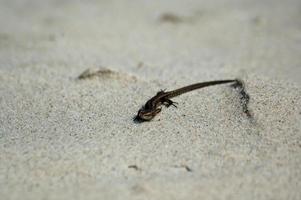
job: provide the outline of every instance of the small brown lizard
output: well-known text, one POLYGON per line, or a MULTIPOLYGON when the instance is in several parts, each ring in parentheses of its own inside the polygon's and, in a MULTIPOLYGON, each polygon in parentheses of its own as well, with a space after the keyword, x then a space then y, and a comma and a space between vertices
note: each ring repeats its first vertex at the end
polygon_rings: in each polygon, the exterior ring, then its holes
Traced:
MULTIPOLYGON (((167 107, 171 106, 177 107, 176 104, 178 104, 170 99, 177 96, 178 96, 184 93, 190 92, 190 91, 206 87, 220 84, 233 83, 235 84, 235 87, 243 87, 243 83, 239 80, 236 79, 232 80, 220 80, 204 82, 194 84, 190 85, 171 91, 167 91, 163 90, 159 91, 156 95, 147 101, 143 107, 139 110, 137 115, 134 119, 134 121, 140 122, 145 121, 149 121, 155 117, 161 110, 161 106, 164 105, 167 107)), ((249 100, 249 96, 245 93, 243 88, 240 93, 241 93, 244 97, 246 96, 249 100), (242 90, 244 93, 242 94, 242 90)))

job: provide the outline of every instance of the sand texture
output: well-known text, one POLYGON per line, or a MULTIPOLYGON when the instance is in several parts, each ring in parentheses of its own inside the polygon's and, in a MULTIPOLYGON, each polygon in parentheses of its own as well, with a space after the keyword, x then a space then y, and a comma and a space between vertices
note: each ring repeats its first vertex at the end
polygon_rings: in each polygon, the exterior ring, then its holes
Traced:
POLYGON ((192 0, 185 1, 173 0, 158 0, 150 1, 126 0, 76 1, 0 0, 0 200, 61 199, 109 199, 131 200, 158 199, 162 200, 183 199, 232 199, 274 199, 297 200, 301 198, 301 0, 224 0, 214 1, 192 0), (243 80, 250 98, 249 108, 254 118, 247 117, 243 112, 237 91, 227 85, 214 86, 182 95, 174 99, 179 107, 162 108, 162 112, 151 122, 134 123, 133 118, 141 106, 160 89, 172 90, 193 83, 212 80, 239 78, 243 80))

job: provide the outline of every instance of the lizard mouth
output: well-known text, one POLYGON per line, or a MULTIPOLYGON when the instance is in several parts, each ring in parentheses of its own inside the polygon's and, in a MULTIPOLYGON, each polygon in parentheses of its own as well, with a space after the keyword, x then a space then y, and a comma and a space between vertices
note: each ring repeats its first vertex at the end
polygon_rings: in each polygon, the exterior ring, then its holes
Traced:
POLYGON ((143 119, 138 115, 137 114, 134 118, 133 116, 133 121, 136 123, 140 123, 146 121, 143 119))
POLYGON ((154 118, 154 115, 153 114, 149 112, 145 112, 144 110, 140 109, 135 117, 133 118, 134 122, 140 122, 149 121, 154 118))

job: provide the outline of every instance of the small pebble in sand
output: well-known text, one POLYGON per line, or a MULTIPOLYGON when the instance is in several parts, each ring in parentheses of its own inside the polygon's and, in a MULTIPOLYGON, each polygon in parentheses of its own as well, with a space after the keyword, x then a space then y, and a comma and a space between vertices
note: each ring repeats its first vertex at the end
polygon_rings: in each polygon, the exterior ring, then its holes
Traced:
POLYGON ((124 73, 107 68, 103 67, 98 67, 100 68, 90 68, 86 70, 78 76, 78 79, 84 80, 85 79, 91 79, 97 77, 104 78, 121 79, 136 81, 137 79, 135 76, 124 73))

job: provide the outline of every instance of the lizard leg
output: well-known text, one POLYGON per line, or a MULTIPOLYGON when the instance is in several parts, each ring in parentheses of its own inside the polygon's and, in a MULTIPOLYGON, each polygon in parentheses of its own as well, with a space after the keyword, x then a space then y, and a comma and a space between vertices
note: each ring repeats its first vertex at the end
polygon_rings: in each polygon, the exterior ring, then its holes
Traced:
POLYGON ((178 107, 175 105, 179 103, 173 101, 169 99, 164 99, 163 104, 167 107, 171 106, 171 105, 175 107, 176 108, 178 107))
POLYGON ((160 95, 165 93, 166 91, 166 89, 162 89, 156 93, 158 94, 156 95, 160 95))

